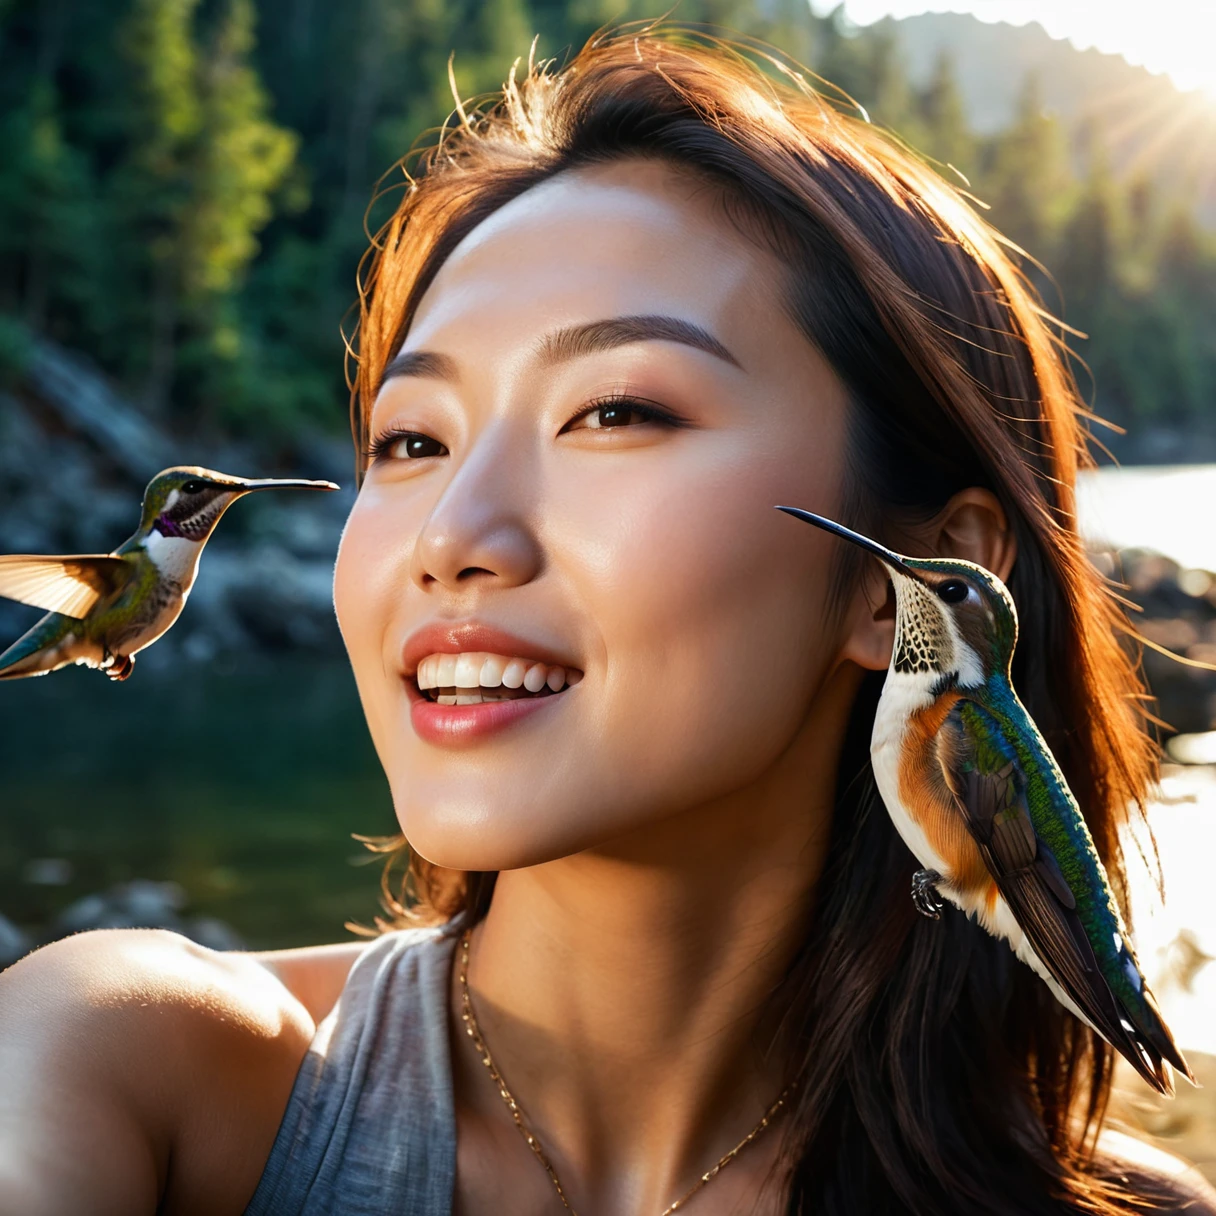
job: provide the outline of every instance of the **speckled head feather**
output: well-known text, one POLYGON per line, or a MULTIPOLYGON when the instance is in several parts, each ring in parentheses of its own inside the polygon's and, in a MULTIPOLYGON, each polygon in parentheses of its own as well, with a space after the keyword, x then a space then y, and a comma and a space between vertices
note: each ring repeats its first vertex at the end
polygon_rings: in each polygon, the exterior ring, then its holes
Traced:
POLYGON ((1003 581, 982 566, 958 559, 907 557, 828 519, 797 508, 777 508, 871 552, 882 562, 893 582, 897 599, 896 634, 891 669, 901 674, 925 674, 951 677, 966 686, 985 683, 994 675, 1007 678, 1018 634, 1017 609, 1003 581))
POLYGON ((229 505, 244 494, 265 489, 298 488, 334 490, 338 487, 331 482, 296 479, 248 479, 197 466, 176 466, 159 472, 146 486, 142 507, 140 531, 145 534, 155 530, 164 535, 199 541, 207 538, 229 505))

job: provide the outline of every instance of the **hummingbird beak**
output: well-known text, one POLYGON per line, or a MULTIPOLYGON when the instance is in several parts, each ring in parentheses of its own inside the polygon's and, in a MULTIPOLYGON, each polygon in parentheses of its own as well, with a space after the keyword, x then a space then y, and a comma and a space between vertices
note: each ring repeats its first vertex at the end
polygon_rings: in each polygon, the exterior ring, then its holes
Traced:
POLYGON ((234 492, 242 493, 273 489, 305 489, 334 491, 340 488, 336 483, 325 480, 287 479, 262 479, 260 480, 244 480, 237 482, 230 487, 234 492))
POLYGON ((891 570, 921 583, 925 582, 920 573, 908 566, 905 558, 879 543, 836 522, 810 512, 798 508, 778 506, 777 509, 831 533, 875 555, 891 570))

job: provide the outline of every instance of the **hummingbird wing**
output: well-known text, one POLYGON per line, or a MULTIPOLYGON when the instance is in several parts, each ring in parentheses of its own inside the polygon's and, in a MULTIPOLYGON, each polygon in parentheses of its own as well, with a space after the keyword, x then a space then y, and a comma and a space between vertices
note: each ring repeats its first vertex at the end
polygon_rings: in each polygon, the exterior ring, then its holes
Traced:
POLYGON ((1179 1058, 1176 1047, 1166 1053, 1151 1035, 1137 1032, 1144 1011, 1128 1009, 1108 984, 1077 907, 1077 900, 1052 850, 1036 832, 1027 800, 1026 776, 1011 747, 1003 747, 997 738, 978 738, 955 706, 938 735, 937 752, 943 775, 1002 897, 1041 964, 1083 1017, 1134 1066, 1141 1076, 1157 1091, 1172 1094, 1172 1085, 1161 1058, 1179 1058))
POLYGON ((0 555, 0 596, 70 617, 84 618, 100 598, 120 590, 130 578, 133 567, 121 558, 109 555, 42 556, 36 555, 0 555))

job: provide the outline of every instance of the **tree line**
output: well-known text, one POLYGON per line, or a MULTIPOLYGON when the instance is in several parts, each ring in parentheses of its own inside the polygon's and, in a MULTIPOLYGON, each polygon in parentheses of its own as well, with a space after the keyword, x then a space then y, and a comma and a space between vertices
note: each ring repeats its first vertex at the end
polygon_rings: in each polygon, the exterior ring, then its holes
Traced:
MULTIPOLYGON (((453 108, 446 70, 451 50, 462 96, 492 91, 539 33, 538 57, 562 56, 607 22, 654 15, 629 0, 438 0, 36 0, 0 0, 0 376, 17 377, 31 333, 91 355, 132 399, 174 426, 288 438, 302 426, 338 427, 345 407, 339 322, 353 301, 368 204, 379 176, 453 108)), ((1074 341, 1099 412, 1126 424, 1156 419, 1185 426, 1216 418, 1216 240, 1199 222, 1189 193, 1113 172, 1100 124, 1069 128, 1043 108, 1038 80, 1027 77, 1012 121, 992 135, 972 129, 950 59, 944 55, 923 87, 911 85, 891 26, 849 31, 838 14, 815 16, 802 0, 680 0, 675 19, 722 25, 764 40, 805 63, 970 191, 1002 230, 1034 260, 1026 262, 1052 309, 1090 337, 1074 341)))

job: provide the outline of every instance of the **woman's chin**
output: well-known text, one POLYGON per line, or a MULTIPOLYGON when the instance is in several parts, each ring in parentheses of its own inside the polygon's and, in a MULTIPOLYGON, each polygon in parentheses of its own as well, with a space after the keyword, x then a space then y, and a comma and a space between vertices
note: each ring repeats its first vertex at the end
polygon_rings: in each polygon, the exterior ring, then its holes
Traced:
POLYGON ((470 871, 496 871, 522 869, 547 863, 592 847, 601 842, 597 837, 588 838, 585 829, 576 837, 567 831, 538 831, 534 822, 525 828, 511 823, 509 816, 496 816, 497 822, 491 827, 479 816, 444 815, 441 823, 431 816, 407 816, 401 817, 402 831, 414 852, 431 864, 447 869, 470 871))

